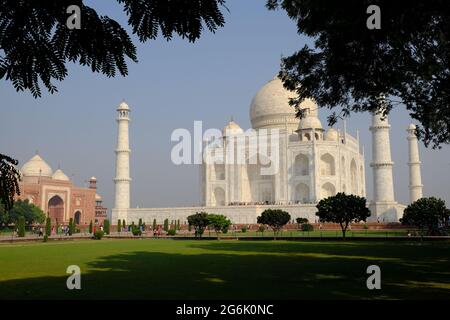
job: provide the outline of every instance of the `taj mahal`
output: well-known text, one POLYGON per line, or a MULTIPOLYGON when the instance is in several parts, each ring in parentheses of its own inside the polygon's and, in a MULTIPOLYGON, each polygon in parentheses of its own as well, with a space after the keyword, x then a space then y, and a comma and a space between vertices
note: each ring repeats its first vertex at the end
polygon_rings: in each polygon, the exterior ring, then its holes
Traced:
MULTIPOLYGON (((287 211, 293 219, 303 217, 314 223, 316 219, 316 203, 322 199, 340 192, 366 197, 366 173, 364 149, 359 140, 359 133, 353 136, 347 132, 345 124, 342 131, 331 127, 325 130, 318 116, 319 109, 313 100, 307 99, 300 105, 304 116, 300 119, 295 117, 295 111, 288 101, 297 95, 284 88, 280 79, 276 77, 264 85, 255 95, 250 106, 251 129, 245 131, 233 119, 223 128, 221 136, 204 149, 203 159, 219 159, 219 161, 204 161, 199 167, 201 175, 201 206, 193 207, 149 208, 130 208, 131 187, 129 135, 130 107, 123 101, 117 109, 118 136, 116 150, 115 203, 110 216, 113 222, 121 218, 129 222, 141 220, 150 224, 154 219, 161 224, 164 219, 186 221, 189 215, 202 211, 226 215, 233 223, 244 224, 256 223, 257 218, 266 208, 275 208, 287 211), (249 140, 265 138, 269 152, 266 157, 257 153, 249 140), (263 171, 275 162, 277 170, 268 174, 263 171), (240 153, 245 161, 226 161, 226 159, 235 159, 240 153)), ((372 136, 372 160, 370 165, 373 176, 373 200, 367 204, 371 211, 370 221, 387 222, 397 222, 402 215, 405 205, 396 202, 394 194, 393 167, 389 135, 390 127, 388 119, 380 114, 373 114, 370 129, 372 136)), ((419 152, 415 127, 412 123, 407 129, 406 140, 409 147, 410 198, 412 202, 422 197, 419 152)))

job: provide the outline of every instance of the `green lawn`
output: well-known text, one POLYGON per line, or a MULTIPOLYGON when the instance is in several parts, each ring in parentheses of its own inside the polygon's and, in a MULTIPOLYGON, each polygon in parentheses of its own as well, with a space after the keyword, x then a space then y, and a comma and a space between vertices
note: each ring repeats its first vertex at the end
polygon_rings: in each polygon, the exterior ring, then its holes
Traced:
POLYGON ((450 242, 421 242, 379 241, 374 242, 308 241, 301 242, 287 241, 223 241, 143 240, 104 240, 98 241, 92 240, 0 245, 0 299, 15 298, 99 298, 190 299, 200 298, 209 299, 262 299, 266 298, 283 299, 336 299, 359 298, 394 299, 423 298, 427 299, 450 298, 450 242), (66 290, 66 267, 73 264, 80 265, 82 272, 82 290, 66 290), (366 285, 366 267, 373 264, 381 267, 382 290, 367 290, 366 285))

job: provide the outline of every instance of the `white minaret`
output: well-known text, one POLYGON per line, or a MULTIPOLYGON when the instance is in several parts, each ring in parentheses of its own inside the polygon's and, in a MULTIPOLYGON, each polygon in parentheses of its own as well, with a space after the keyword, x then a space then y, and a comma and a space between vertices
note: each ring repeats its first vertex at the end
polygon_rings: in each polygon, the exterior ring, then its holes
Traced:
POLYGON ((383 119, 382 114, 372 114, 372 126, 369 128, 372 133, 372 161, 370 165, 373 169, 373 180, 374 190, 373 201, 369 207, 372 213, 371 220, 382 222, 387 222, 398 221, 401 215, 394 197, 393 174, 393 164, 391 157, 390 137, 389 134, 390 126, 388 122, 387 116, 383 119))
POLYGON ((122 102, 117 109, 118 113, 117 121, 118 125, 117 147, 115 151, 116 155, 116 175, 114 179, 115 187, 115 204, 112 216, 114 223, 116 219, 126 219, 127 211, 125 210, 130 208, 130 184, 131 180, 130 175, 130 155, 131 151, 129 147, 129 120, 130 122, 129 114, 130 110, 128 105, 124 102, 122 102))
POLYGON ((383 120, 381 114, 373 114, 372 119, 372 126, 369 128, 372 133, 372 162, 370 165, 373 169, 374 191, 374 202, 394 202, 394 197, 393 176, 392 172, 393 164, 391 157, 390 139, 389 134, 390 126, 388 122, 387 115, 383 120))
POLYGON ((409 168, 409 175, 410 181, 409 185, 410 195, 410 199, 411 203, 421 198, 423 194, 422 192, 423 186, 421 180, 421 169, 420 171, 421 162, 419 158, 419 154, 418 141, 416 134, 416 127, 414 124, 410 124, 407 130, 408 134, 407 138, 409 147, 409 160, 408 164, 409 168))

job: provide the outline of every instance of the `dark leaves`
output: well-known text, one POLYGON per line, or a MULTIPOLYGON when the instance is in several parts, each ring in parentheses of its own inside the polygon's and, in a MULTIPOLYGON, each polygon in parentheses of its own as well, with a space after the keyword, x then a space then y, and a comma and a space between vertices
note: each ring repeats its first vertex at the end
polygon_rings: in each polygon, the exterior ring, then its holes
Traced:
POLYGON ((20 195, 20 191, 18 182, 20 179, 20 174, 16 166, 18 163, 18 161, 0 153, 0 206, 3 205, 5 210, 8 211, 13 207, 14 201, 14 197, 16 194, 20 195))

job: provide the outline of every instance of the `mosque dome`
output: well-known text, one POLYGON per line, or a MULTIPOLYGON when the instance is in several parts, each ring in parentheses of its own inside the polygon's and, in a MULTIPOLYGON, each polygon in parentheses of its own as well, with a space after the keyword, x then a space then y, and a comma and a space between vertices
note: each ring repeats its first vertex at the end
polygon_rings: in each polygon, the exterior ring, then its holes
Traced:
MULTIPOLYGON (((281 80, 277 77, 276 77, 264 85, 256 94, 251 102, 250 111, 250 117, 253 129, 268 128, 283 128, 287 125, 289 127, 297 128, 299 121, 295 116, 295 108, 289 105, 290 98, 295 98, 297 94, 284 88, 281 80)), ((310 109, 311 113, 317 113, 317 105, 310 99, 306 99, 299 107, 303 109, 310 109)))
POLYGON ((300 120, 298 128, 299 130, 308 129, 318 129, 323 130, 323 128, 320 119, 316 116, 308 115, 300 120))
POLYGON ((119 110, 130 110, 129 106, 128 105, 125 101, 122 101, 119 106, 118 109, 119 110))
POLYGON ((102 201, 102 197, 98 194, 96 194, 95 197, 95 201, 102 201))
POLYGON ((33 176, 38 177, 38 176, 47 177, 52 177, 53 173, 51 167, 37 154, 34 156, 27 162, 23 165, 20 171, 24 177, 29 177, 33 176))
POLYGON ((337 141, 338 139, 338 134, 337 130, 333 128, 329 128, 325 135, 325 140, 332 141, 337 141))
POLYGON ((60 169, 57 169, 52 176, 52 179, 56 180, 65 181, 70 181, 69 177, 60 169))
POLYGON ((243 133, 243 129, 235 122, 232 120, 223 128, 222 132, 224 136, 227 135, 234 135, 243 133))

